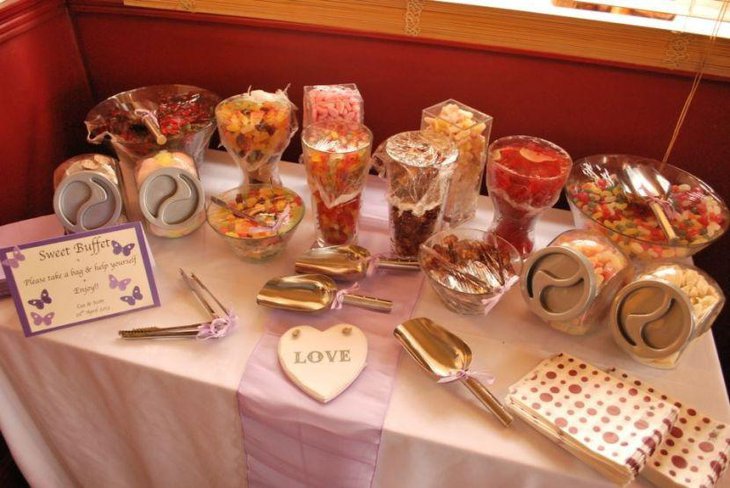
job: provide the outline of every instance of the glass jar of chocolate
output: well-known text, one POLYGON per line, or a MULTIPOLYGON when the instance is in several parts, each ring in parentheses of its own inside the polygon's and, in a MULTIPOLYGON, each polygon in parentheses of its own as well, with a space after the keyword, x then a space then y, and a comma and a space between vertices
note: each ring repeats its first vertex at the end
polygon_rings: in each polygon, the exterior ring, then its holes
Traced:
POLYGON ((445 202, 458 153, 456 145, 446 136, 430 131, 411 131, 394 135, 380 145, 373 155, 374 164, 387 178, 387 199, 389 207, 389 218, 393 251, 399 256, 406 257, 418 256, 419 246, 441 228, 445 202))

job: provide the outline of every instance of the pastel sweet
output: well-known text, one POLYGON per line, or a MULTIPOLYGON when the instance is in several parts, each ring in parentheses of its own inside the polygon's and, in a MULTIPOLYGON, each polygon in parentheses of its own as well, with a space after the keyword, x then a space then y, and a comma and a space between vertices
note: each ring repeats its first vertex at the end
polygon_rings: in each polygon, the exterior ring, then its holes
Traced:
POLYGON ((669 246, 665 235, 648 205, 632 202, 625 195, 617 174, 605 172, 587 181, 568 184, 566 190, 569 201, 583 213, 597 223, 606 227, 610 232, 609 237, 631 255, 644 259, 670 258, 688 256, 686 248, 709 242, 721 234, 727 225, 724 207, 717 198, 700 185, 675 184, 670 187, 668 200, 671 210, 666 214, 680 241, 669 246))
POLYGON ((458 102, 450 100, 423 110, 421 130, 431 130, 444 134, 456 143, 460 155, 457 160, 444 211, 444 220, 454 227, 474 217, 481 188, 483 171, 486 160, 486 150, 492 123, 491 117, 458 102))
POLYGON ((343 121, 358 124, 362 124, 364 120, 364 101, 355 84, 345 84, 343 85, 317 85, 304 87, 304 103, 303 124, 304 128, 313 123, 329 121, 343 121))

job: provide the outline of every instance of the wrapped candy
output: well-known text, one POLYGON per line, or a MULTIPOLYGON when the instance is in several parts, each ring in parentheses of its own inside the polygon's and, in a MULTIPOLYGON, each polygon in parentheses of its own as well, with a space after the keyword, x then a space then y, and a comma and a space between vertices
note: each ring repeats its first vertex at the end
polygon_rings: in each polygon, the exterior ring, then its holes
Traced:
POLYGON ((386 176, 388 181, 387 196, 389 207, 392 246, 395 253, 403 257, 414 257, 418 255, 419 246, 441 228, 444 205, 458 152, 455 144, 443 135, 432 132, 412 131, 394 135, 380 145, 373 155, 374 162, 386 176))
POLYGON ((355 84, 341 84, 337 85, 317 85, 304 87, 303 116, 303 128, 314 123, 329 121, 339 121, 360 124, 364 124, 364 101, 355 84))
POLYGON ((522 272, 522 294, 531 311, 557 329, 573 335, 584 335, 593 327, 607 322, 607 311, 615 294, 631 277, 632 267, 628 258, 606 237, 596 232, 585 230, 570 230, 559 235, 545 248, 532 254, 527 260, 522 272))
POLYGON ((360 198, 371 162, 370 158, 372 135, 368 128, 359 124, 334 120, 313 124, 306 127, 302 135, 303 161, 306 167, 307 179, 311 192, 318 230, 317 239, 319 245, 337 245, 353 243, 356 239, 361 202, 360 198))
POLYGON ((444 134, 456 143, 459 153, 459 157, 456 162, 454 173, 447 198, 443 220, 453 227, 472 219, 476 213, 478 197, 480 193, 487 152, 487 147, 493 118, 455 100, 448 100, 422 110, 421 130, 431 130, 444 134))
POLYGON ((289 100, 285 91, 281 90, 271 93, 260 90, 249 91, 245 93, 227 98, 217 106, 215 112, 222 143, 244 172, 244 183, 281 185, 277 164, 297 129, 296 108, 289 100))

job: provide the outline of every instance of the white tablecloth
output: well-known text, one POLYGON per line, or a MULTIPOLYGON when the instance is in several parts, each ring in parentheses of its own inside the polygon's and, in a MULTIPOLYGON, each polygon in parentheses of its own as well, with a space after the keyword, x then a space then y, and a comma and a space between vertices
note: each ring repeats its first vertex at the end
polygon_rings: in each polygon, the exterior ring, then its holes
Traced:
MULTIPOLYGON (((255 305, 255 293, 268 278, 293 272, 293 259, 311 245, 315 231, 310 211, 283 255, 265 264, 241 263, 207 225, 185 238, 172 240, 149 237, 156 264, 155 274, 163 306, 25 339, 11 300, 0 300, 0 427, 22 472, 34 487, 158 487, 245 486, 245 466, 236 391, 249 354, 259 338, 268 310, 255 305), (179 266, 197 272, 216 293, 235 306, 243 325, 232 335, 220 341, 171 340, 125 341, 117 337, 117 330, 142 325, 176 325, 206 318, 178 276, 179 266)), ((608 486, 607 482, 598 474, 518 420, 506 430, 459 384, 437 385, 404 354, 401 361, 391 404, 386 417, 374 485, 383 487, 502 486, 608 486)), ((709 333, 693 344, 677 369, 664 372, 635 364, 616 347, 606 329, 584 337, 569 337, 549 328, 528 312, 516 287, 487 317, 461 316, 447 310, 426 284, 414 316, 428 316, 460 335, 474 350, 473 369, 492 372, 498 377, 492 391, 503 398, 506 388, 551 353, 567 351, 600 366, 614 365, 632 372, 674 396, 692 402, 710 416, 730 421, 730 407, 712 337, 709 333)), ((50 216, 0 227, 0 247, 61 232, 54 216, 50 216)), ((239 182, 240 174, 223 152, 211 151, 201 171, 207 190, 226 190, 239 182)), ((550 210, 537 225, 538 247, 572 224, 570 212, 550 210)), ((309 196, 301 165, 282 164, 283 182, 303 196, 309 196)), ((382 180, 370 179, 365 198, 382 218, 386 218, 382 180)), ((491 204, 483 197, 473 227, 485 228, 491 220, 491 204)), ((720 485, 730 486, 727 476, 720 485)))

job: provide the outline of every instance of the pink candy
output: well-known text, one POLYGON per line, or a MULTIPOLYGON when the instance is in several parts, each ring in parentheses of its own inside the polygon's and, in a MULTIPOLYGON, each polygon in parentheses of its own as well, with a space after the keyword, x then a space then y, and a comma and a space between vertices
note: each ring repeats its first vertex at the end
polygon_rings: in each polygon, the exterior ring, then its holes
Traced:
POLYGON ((332 120, 340 120, 363 124, 364 118, 363 100, 355 84, 347 84, 345 85, 324 85, 308 86, 304 88, 304 104, 303 125, 306 126, 313 123, 332 120))

